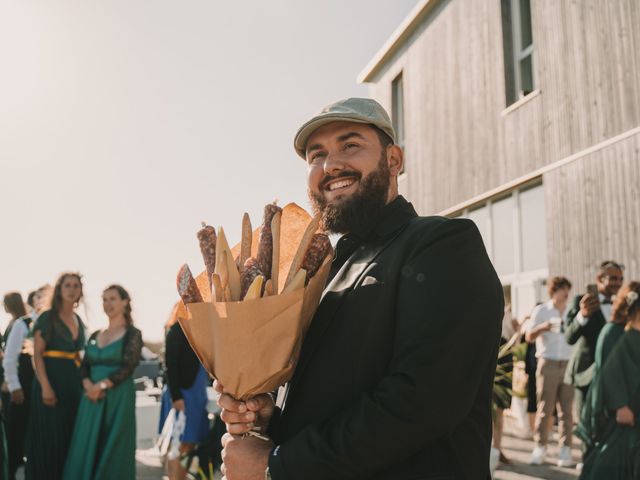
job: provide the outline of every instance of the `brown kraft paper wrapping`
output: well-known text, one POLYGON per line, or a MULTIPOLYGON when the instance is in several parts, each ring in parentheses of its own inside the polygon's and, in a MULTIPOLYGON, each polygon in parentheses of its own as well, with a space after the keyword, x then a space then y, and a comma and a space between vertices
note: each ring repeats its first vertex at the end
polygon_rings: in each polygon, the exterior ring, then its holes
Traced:
MULTIPOLYGON (((311 278, 306 287, 292 292, 239 302, 211 302, 211 296, 205 272, 196 278, 205 302, 189 304, 187 310, 182 303, 179 320, 186 337, 206 370, 222 384, 227 392, 236 398, 243 399, 259 394, 273 391, 291 378, 301 347, 303 338, 319 303, 331 267, 331 255, 329 255, 315 276, 311 278)), ((283 282, 304 231, 311 219, 307 213, 295 204, 289 204, 282 210, 281 231, 280 283, 283 282)), ((239 245, 232 249, 235 256, 239 253, 239 245)))

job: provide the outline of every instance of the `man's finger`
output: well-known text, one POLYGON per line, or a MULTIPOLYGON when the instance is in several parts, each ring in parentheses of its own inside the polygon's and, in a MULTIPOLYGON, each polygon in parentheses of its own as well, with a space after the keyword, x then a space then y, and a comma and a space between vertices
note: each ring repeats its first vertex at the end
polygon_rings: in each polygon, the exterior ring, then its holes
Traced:
POLYGON ((224 393, 224 387, 217 381, 219 380, 214 380, 213 385, 214 390, 219 393, 221 394, 224 393))
POLYGON ((221 439, 221 443, 224 449, 225 448, 226 448, 228 443, 234 440, 234 436, 231 434, 227 432, 228 433, 225 433, 221 439))
POLYGON ((254 422, 256 419, 256 413, 250 411, 243 413, 238 413, 223 409, 220 414, 220 417, 224 422, 229 424, 254 422))
POLYGON ((222 394, 219 398, 217 404, 223 409, 238 413, 243 413, 247 411, 247 407, 245 403, 234 399, 234 398, 227 394, 222 394))
POLYGON ((241 435, 246 433, 250 431, 253 427, 254 423, 236 423, 234 424, 226 424, 227 431, 233 435, 241 435))
POLYGON ((268 406, 272 401, 270 396, 266 394, 262 394, 247 400, 246 405, 249 410, 254 411, 258 411, 268 406))

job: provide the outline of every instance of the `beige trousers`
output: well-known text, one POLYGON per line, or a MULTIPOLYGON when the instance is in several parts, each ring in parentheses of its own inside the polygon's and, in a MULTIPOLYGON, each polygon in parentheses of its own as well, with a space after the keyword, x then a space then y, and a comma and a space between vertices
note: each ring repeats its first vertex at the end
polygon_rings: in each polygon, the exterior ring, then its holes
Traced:
POLYGON ((553 426, 553 416, 554 408, 557 404, 560 441, 561 445, 571 446, 573 425, 572 405, 574 392, 573 386, 563 383, 565 371, 568 361, 550 360, 539 358, 536 373, 537 398, 538 402, 534 430, 534 439, 537 446, 547 446, 549 434, 553 426))

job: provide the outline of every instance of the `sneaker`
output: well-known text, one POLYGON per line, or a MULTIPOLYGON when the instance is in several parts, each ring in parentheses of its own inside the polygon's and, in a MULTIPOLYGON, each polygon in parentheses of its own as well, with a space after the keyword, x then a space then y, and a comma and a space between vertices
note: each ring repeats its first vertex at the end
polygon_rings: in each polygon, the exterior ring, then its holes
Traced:
POLYGON ((564 445, 560 449, 557 462, 558 467, 569 467, 573 465, 571 454, 571 450, 569 446, 564 445))
POLYGON ((529 463, 532 465, 540 465, 544 462, 546 455, 546 446, 539 446, 535 447, 532 453, 531 458, 529 463))

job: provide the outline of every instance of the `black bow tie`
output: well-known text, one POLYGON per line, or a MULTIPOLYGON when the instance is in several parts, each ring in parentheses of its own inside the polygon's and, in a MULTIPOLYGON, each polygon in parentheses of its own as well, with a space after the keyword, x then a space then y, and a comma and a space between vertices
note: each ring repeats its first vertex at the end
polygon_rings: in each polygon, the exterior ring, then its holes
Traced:
POLYGON ((612 300, 610 298, 606 298, 600 303, 604 305, 608 304, 612 304, 612 300))

